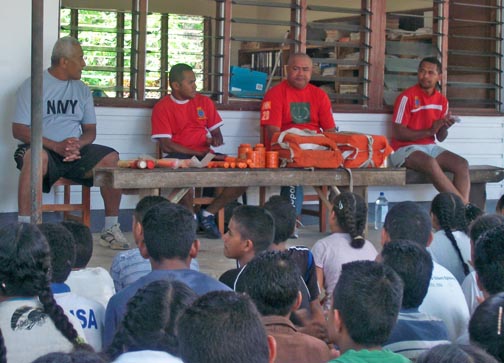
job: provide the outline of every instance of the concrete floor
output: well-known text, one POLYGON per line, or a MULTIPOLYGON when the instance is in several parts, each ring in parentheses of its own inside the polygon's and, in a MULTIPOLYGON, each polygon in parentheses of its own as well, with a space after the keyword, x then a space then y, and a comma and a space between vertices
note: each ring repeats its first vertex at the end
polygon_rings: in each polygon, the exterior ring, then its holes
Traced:
MULTIPOLYGON (((205 273, 217 279, 224 271, 236 267, 235 261, 226 258, 223 254, 223 244, 222 240, 214 240, 203 238, 199 235, 201 243, 201 248, 198 255, 198 261, 200 265, 200 271, 205 273)), ((92 258, 89 264, 90 267, 100 266, 109 270, 113 258, 118 251, 108 249, 100 246, 98 242, 100 237, 100 233, 94 233, 94 249, 92 258)), ((320 233, 318 230, 318 225, 314 224, 305 226, 299 230, 299 239, 289 239, 288 243, 290 246, 299 245, 305 246, 311 248, 315 242, 329 234, 330 233, 320 233)), ((376 247, 378 251, 381 249, 380 242, 380 231, 376 231, 370 226, 367 237, 376 247)), ((125 235, 134 247, 132 233, 126 231, 125 235)))

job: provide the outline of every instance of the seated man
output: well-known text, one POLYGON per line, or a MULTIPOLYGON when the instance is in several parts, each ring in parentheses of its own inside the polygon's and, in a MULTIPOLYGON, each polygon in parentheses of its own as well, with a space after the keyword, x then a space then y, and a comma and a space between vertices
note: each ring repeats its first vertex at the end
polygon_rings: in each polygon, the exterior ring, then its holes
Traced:
POLYGON ((354 261, 343 265, 341 274, 333 293, 333 309, 328 314, 328 328, 331 340, 335 342, 341 351, 340 357, 330 361, 331 363, 368 362, 405 363, 410 362, 407 358, 382 348, 396 323, 401 304, 403 285, 399 276, 388 266, 372 261, 354 261))
POLYGON ((397 322, 384 348, 400 354, 411 360, 415 361, 421 353, 437 345, 450 343, 446 326, 442 320, 429 314, 421 313, 418 309, 426 295, 428 290, 433 268, 432 258, 426 248, 421 246, 414 242, 406 240, 396 240, 385 244, 378 259, 381 259, 384 264, 392 268, 401 278, 404 284, 402 303, 397 322))
MULTIPOLYGON (((292 128, 306 129, 314 131, 336 131, 336 127, 332 112, 331 103, 326 93, 319 88, 310 84, 312 72, 312 59, 304 53, 297 53, 290 56, 287 66, 287 79, 271 89, 265 94, 261 107, 261 125, 265 130, 264 140, 266 147, 270 147, 272 137, 275 132, 282 131, 292 128)), ((300 216, 303 198, 303 187, 290 187, 282 187, 281 194, 290 198, 291 202, 296 209, 297 216, 300 216)))
MULTIPOLYGON (((191 67, 185 64, 176 64, 171 69, 169 75, 169 81, 172 93, 161 100, 156 104, 152 112, 152 138, 160 143, 161 149, 166 157, 185 159, 195 156, 201 159, 208 153, 213 153, 211 146, 217 147, 223 144, 223 137, 219 128, 223 125, 222 119, 217 112, 213 103, 210 99, 196 92, 196 80, 195 75, 191 67)), ((198 214, 200 226, 204 231, 207 238, 218 239, 221 235, 215 223, 215 214, 229 202, 235 199, 244 193, 247 188, 239 187, 224 189, 206 209, 202 209, 198 214)), ((181 202, 192 211, 193 206, 192 197, 188 192, 181 202)), ((214 159, 224 160, 225 155, 217 154, 214 159)))
POLYGON ((391 145, 395 151, 390 157, 391 164, 395 167, 402 166, 425 173, 430 177, 435 188, 441 192, 451 192, 457 194, 466 204, 469 202, 470 182, 468 163, 464 158, 440 147, 435 143, 444 141, 448 135, 448 128, 454 124, 455 118, 449 113, 447 99, 435 89, 442 73, 441 64, 436 57, 427 57, 421 61, 418 70, 418 84, 406 90, 396 99, 393 118, 393 134, 391 145), (453 183, 443 172, 448 170, 454 174, 453 183))
POLYGON ((262 316, 262 320, 267 332, 273 336, 277 343, 277 363, 303 362, 324 363, 330 359, 330 350, 325 342, 312 336, 300 332, 289 319, 292 312, 296 311, 300 305, 302 297, 299 288, 300 272, 296 265, 290 260, 290 256, 284 252, 276 251, 266 251, 257 255, 247 266, 243 271, 236 285, 236 291, 245 293, 250 296, 262 316))
POLYGON ((268 336, 262 323, 258 312, 254 304, 248 296, 234 292, 214 291, 201 296, 183 313, 178 322, 179 353, 184 363, 205 363, 209 362, 230 363, 244 362, 251 363, 262 363, 275 362, 276 354, 276 342, 272 336, 268 336))
MULTIPOLYGON (((52 52, 50 68, 43 73, 43 148, 42 153, 43 191, 47 193, 61 176, 91 187, 93 183, 92 169, 96 167, 116 166, 119 156, 114 149, 93 143, 96 137, 96 117, 91 93, 88 87, 80 80, 82 71, 86 64, 83 57, 83 51, 78 41, 71 37, 63 37, 56 42, 52 52)), ((18 90, 16 109, 12 127, 13 137, 24 143, 16 149, 15 157, 20 174, 18 192, 18 221, 23 222, 30 222, 31 206, 31 153, 29 147, 31 140, 31 80, 27 79, 18 90)), ((129 249, 128 242, 119 228, 118 219, 121 191, 107 187, 100 187, 105 207, 105 226, 101 236, 100 244, 111 249, 129 249)))

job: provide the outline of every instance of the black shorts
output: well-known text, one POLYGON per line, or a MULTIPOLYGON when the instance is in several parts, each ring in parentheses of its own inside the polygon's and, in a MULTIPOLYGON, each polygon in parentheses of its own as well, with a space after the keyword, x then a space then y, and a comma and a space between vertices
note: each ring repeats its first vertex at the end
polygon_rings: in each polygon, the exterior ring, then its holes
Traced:
MULTIPOLYGON (((64 162, 62 156, 48 149, 44 149, 48 155, 48 161, 47 172, 43 179, 43 192, 48 193, 53 185, 60 177, 64 177, 82 185, 89 186, 93 186, 93 178, 85 178, 85 174, 90 170, 107 155, 115 151, 114 149, 106 146, 95 144, 90 144, 83 147, 80 151, 81 158, 72 162, 64 162)), ((24 152, 29 148, 29 145, 19 145, 14 155, 17 164, 17 168, 21 169, 23 164, 22 160, 24 156, 24 152)))

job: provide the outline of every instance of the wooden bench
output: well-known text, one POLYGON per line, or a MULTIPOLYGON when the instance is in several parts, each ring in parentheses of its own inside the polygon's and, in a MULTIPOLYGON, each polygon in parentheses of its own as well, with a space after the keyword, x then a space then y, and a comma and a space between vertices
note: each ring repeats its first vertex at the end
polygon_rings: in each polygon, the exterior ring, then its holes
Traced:
MULTIPOLYGON (((470 195, 470 201, 479 207, 483 209, 485 208, 486 198, 486 184, 490 182, 501 182, 504 178, 504 168, 487 165, 471 165, 469 168, 471 184, 470 195)), ((429 178, 425 174, 408 169, 406 172, 406 185, 415 184, 432 184, 429 178)), ((453 181, 453 174, 446 171, 446 175, 453 181)))

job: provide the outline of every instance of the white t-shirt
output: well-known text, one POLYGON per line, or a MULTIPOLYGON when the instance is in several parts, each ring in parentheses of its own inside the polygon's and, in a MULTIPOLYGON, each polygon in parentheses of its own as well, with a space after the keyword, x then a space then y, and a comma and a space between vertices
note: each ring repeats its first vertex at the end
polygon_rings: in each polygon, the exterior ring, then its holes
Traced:
MULTIPOLYGON (((445 267, 447 269, 452 273, 461 285, 466 276, 464 272, 462 263, 455 249, 443 230, 441 230, 434 233, 433 240, 431 244, 428 248, 434 261, 445 267)), ((473 269, 469 263, 471 256, 470 238, 463 232, 454 230, 453 235, 461 252, 464 261, 468 266, 471 272, 473 269)))
POLYGON ((173 356, 166 352, 160 351, 145 350, 143 351, 128 352, 122 354, 115 360, 112 363, 168 363, 184 363, 181 359, 173 356))
MULTIPOLYGON (((366 240, 362 248, 358 249, 351 247, 351 236, 347 233, 334 233, 316 242, 312 248, 312 252, 314 257, 316 267, 322 268, 324 273, 324 289, 327 296, 332 297, 333 291, 340 276, 342 265, 346 263, 358 260, 376 260, 377 252, 372 243, 366 240)), ((326 310, 331 310, 332 298, 327 298, 324 307, 326 310)))
POLYGON ((55 293, 54 297, 57 302, 64 310, 66 314, 74 316, 79 322, 88 343, 99 353, 102 349, 102 336, 104 327, 105 309, 101 303, 78 295, 72 292, 64 292, 62 293, 55 293))
POLYGON ((458 282, 452 274, 445 268, 438 263, 434 262, 433 272, 427 294, 422 304, 419 308, 420 311, 442 319, 445 323, 448 330, 448 334, 451 341, 454 341, 466 331, 469 319, 469 312, 465 298, 461 288, 458 282))
POLYGON ((48 353, 60 351, 63 352, 70 352, 74 349, 72 343, 57 329, 49 316, 43 312, 43 307, 40 303, 37 298, 15 298, 0 303, 0 327, 2 331, 7 352, 7 362, 18 363, 29 363, 39 357, 48 353))
POLYGON ((476 277, 476 271, 472 271, 464 280, 461 286, 463 292, 469 309, 470 315, 472 315, 479 304, 478 298, 483 299, 484 297, 483 292, 479 288, 477 284, 476 277))
POLYGON ((106 308, 109 300, 115 293, 114 283, 108 271, 101 267, 94 267, 92 268, 86 268, 72 271, 65 282, 70 288, 73 293, 99 302, 106 308))

